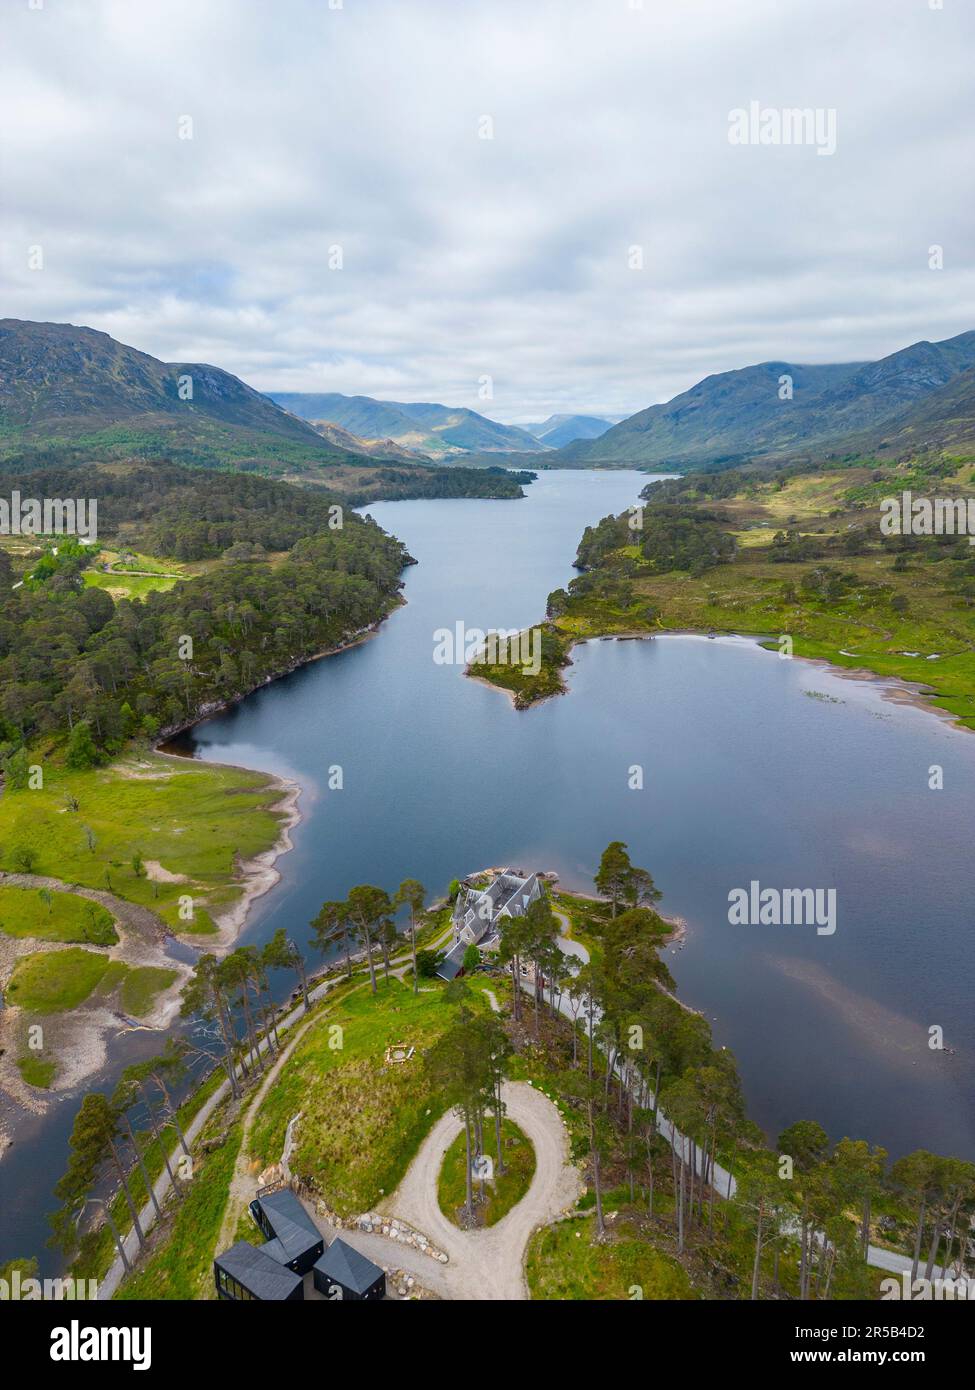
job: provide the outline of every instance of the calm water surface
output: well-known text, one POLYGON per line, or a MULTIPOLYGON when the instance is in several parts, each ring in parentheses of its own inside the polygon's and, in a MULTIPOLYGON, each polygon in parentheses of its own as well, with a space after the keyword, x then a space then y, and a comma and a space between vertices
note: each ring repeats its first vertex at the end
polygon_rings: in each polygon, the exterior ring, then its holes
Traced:
MULTIPOLYGON (((622 838, 664 891, 662 910, 688 921, 687 947, 666 957, 684 999, 702 1010, 739 1060, 751 1116, 772 1136, 797 1118, 817 1118, 833 1137, 861 1136, 899 1153, 920 1146, 975 1158, 975 1026, 972 1015, 975 788, 975 738, 919 710, 885 701, 877 685, 840 678, 806 662, 781 660, 745 640, 671 637, 647 642, 593 642, 575 650, 568 696, 516 713, 506 696, 432 660, 437 628, 524 626, 541 616, 548 592, 567 583, 582 527, 635 501, 647 477, 633 473, 542 472, 524 502, 422 501, 373 505, 369 514, 404 541, 420 563, 406 572, 406 603, 370 642, 296 672, 193 731, 186 746, 198 756, 286 774, 304 787, 293 850, 278 861, 283 882, 253 909, 241 941, 262 942, 281 925, 302 943, 320 902, 370 880, 392 889, 408 875, 440 894, 452 878, 494 863, 558 870, 566 886, 587 888, 604 844, 622 838), (837 889, 836 935, 819 937, 812 927, 730 926, 727 893, 754 880, 763 886, 837 889), (954 1055, 930 1053, 927 1029, 940 1025, 954 1055), (927 789, 932 764, 944 766, 944 791, 927 789), (328 791, 329 766, 342 766, 344 789, 328 791), (633 764, 644 768, 644 790, 628 789, 633 764)), ((19 1176, 43 1211, 59 1171, 75 1102, 64 1102, 29 1147, 49 1155, 39 1167, 20 1154, 19 1176)), ((37 1223, 24 1213, 16 1244, 21 1253, 37 1223)), ((0 1163, 0 1183, 7 1185, 17 1159, 0 1163)))

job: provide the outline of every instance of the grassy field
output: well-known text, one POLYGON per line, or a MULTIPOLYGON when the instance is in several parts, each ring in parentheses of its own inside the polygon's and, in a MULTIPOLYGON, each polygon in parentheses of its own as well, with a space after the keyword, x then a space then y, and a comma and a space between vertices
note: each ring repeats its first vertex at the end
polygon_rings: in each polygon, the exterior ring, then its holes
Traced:
POLYGON ((556 1223, 536 1233, 529 1245, 526 1272, 531 1298, 539 1300, 665 1300, 694 1299, 698 1296, 684 1268, 675 1260, 655 1247, 633 1223, 621 1220, 613 1223, 605 1244, 593 1244, 594 1216, 556 1223))
MULTIPOLYGON (((344 1217, 369 1210, 395 1189, 426 1134, 443 1111, 443 1102, 431 1084, 422 1056, 453 1021, 457 1007, 446 1002, 442 987, 426 984, 418 995, 395 979, 381 986, 374 1000, 366 987, 355 991, 329 1011, 307 1032, 256 1118, 250 1139, 250 1154, 263 1165, 280 1159, 288 1119, 302 1111, 291 1165, 294 1172, 320 1192, 330 1207, 344 1217), (408 1063, 385 1063, 385 1048, 400 1041, 417 1049, 408 1063)), ((481 992, 471 992, 471 1007, 488 1007, 481 992)))
POLYGON ((115 599, 144 599, 150 592, 165 592, 173 588, 180 580, 181 576, 171 575, 148 575, 90 570, 84 571, 83 580, 86 586, 99 588, 105 590, 115 599))
POLYGON ((56 1074, 57 1067, 54 1061, 40 1057, 33 1053, 29 1053, 17 1060, 17 1065, 23 1079, 26 1083, 39 1089, 45 1089, 51 1086, 56 1074))
MULTIPOLYGON (((494 1160, 494 1179, 474 1184, 475 1224, 484 1227, 496 1224, 521 1200, 530 1187, 536 1165, 533 1146, 518 1126, 508 1119, 502 1120, 502 1149, 506 1172, 498 1173, 493 1117, 489 1117, 485 1122, 484 1151, 494 1160)), ((463 1132, 452 1142, 445 1155, 438 1181, 438 1199, 442 1212, 458 1226, 464 1225, 462 1209, 466 1201, 466 1140, 463 1132)))
POLYGON ((34 755, 45 771, 43 789, 5 792, 0 802, 0 866, 14 871, 24 867, 19 853, 26 850, 31 857, 31 872, 52 876, 71 884, 101 889, 152 909, 178 933, 204 934, 215 931, 210 911, 233 904, 242 892, 237 863, 271 847, 279 837, 279 817, 269 809, 282 795, 260 773, 171 759, 148 753, 120 760, 108 768, 71 773, 34 755), (136 855, 143 865, 153 861, 182 881, 154 881, 144 867, 136 868, 136 855), (192 920, 180 917, 180 898, 192 899, 192 920))
POLYGON ((13 937, 65 942, 79 942, 107 946, 118 942, 111 915, 97 903, 67 893, 51 892, 46 902, 39 890, 2 886, 0 890, 0 931, 13 937))
POLYGON ((90 998, 96 990, 106 1002, 117 989, 120 1008, 125 1012, 140 1018, 149 1012, 155 995, 175 981, 178 972, 161 967, 132 967, 99 953, 76 946, 57 951, 33 953, 19 958, 6 988, 9 1001, 32 1013, 51 1014, 76 1008, 90 998))

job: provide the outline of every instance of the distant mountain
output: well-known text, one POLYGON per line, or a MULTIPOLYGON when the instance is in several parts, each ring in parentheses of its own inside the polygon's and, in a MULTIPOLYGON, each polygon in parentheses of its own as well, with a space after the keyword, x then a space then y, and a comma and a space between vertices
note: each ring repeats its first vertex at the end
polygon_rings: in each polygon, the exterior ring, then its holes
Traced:
POLYGON ((542 443, 551 448, 560 448, 579 439, 595 439, 607 431, 613 423, 603 418, 584 415, 564 414, 554 414, 543 422, 527 424, 523 427, 542 443))
POLYGON ((545 446, 524 429, 500 424, 466 408, 452 408, 437 404, 384 401, 364 396, 347 396, 337 393, 272 393, 271 399, 286 410, 303 419, 330 422, 366 441, 388 438, 401 447, 434 456, 470 452, 495 452, 518 453, 540 452, 545 446))
POLYGON ((975 331, 939 343, 919 342, 875 362, 812 366, 771 361, 711 376, 667 403, 650 407, 623 421, 594 440, 573 442, 560 452, 558 463, 563 466, 655 465, 688 468, 755 458, 787 458, 834 451, 847 437, 873 438, 876 430, 939 391, 975 364, 975 331), (782 399, 783 378, 791 379, 792 399, 782 399))
POLYGON ((164 363, 89 327, 0 319, 0 453, 7 455, 72 450, 99 457, 167 458, 197 463, 274 464, 294 470, 350 461, 353 452, 334 448, 306 422, 290 414, 228 372, 207 364, 164 363))
POLYGON ((318 434, 334 447, 369 458, 376 458, 414 463, 430 462, 429 456, 423 454, 418 451, 406 449, 395 443, 392 439, 366 440, 327 420, 310 420, 309 423, 318 434))

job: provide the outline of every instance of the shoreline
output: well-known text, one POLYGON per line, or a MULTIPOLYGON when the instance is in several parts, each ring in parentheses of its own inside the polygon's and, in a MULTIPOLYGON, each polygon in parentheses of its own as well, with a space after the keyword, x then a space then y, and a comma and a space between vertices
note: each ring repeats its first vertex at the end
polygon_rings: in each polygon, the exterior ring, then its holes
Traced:
MULTIPOLYGON (((923 681, 910 681, 903 677, 882 674, 866 666, 849 667, 841 666, 825 657, 794 654, 789 659, 820 667, 835 677, 878 686, 882 699, 897 705, 912 707, 937 717, 955 730, 971 733, 975 731, 948 710, 941 708, 934 702, 937 696, 936 688, 923 681)), ((687 639, 710 641, 739 641, 771 654, 765 643, 774 640, 774 634, 726 630, 709 631, 684 628, 597 634, 571 638, 566 649, 567 655, 578 645, 600 642, 687 639)), ((571 686, 560 673, 561 688, 521 706, 517 705, 513 692, 483 676, 474 676, 465 671, 468 678, 509 695, 513 708, 521 712, 543 704, 550 699, 571 694, 571 686)), ((574 664, 570 658, 560 672, 566 671, 574 664)))
POLYGON ((231 700, 221 702, 199 714, 192 720, 166 731, 154 746, 153 753, 163 758, 215 767, 228 767, 267 778, 267 786, 281 791, 281 797, 266 809, 280 817, 279 835, 273 845, 249 859, 239 863, 243 891, 237 901, 212 915, 217 929, 217 940, 207 939, 205 945, 178 934, 175 938, 201 951, 205 949, 222 956, 231 950, 245 926, 252 904, 275 888, 281 882, 282 874, 276 867, 277 858, 294 848, 291 832, 301 823, 302 815, 297 804, 305 788, 294 779, 237 764, 223 763, 188 753, 170 751, 166 746, 174 739, 214 717, 235 707, 261 689, 310 664, 361 645, 377 636, 382 624, 406 601, 401 595, 390 611, 344 641, 304 658, 231 700))

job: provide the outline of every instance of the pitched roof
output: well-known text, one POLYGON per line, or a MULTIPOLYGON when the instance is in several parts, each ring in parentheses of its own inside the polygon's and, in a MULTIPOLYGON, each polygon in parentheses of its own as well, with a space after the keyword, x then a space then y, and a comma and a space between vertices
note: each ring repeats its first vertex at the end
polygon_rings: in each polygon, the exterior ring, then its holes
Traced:
POLYGON ((314 1269, 341 1286, 357 1293, 365 1293, 383 1274, 383 1270, 362 1254, 339 1238, 336 1238, 315 1263, 314 1269))
POLYGON ((437 967, 436 974, 441 978, 449 982, 457 976, 463 965, 463 959, 467 946, 465 942, 460 941, 448 952, 437 967))
POLYGON ((541 893, 536 872, 524 877, 506 869, 499 872, 485 889, 468 886, 455 905, 453 916, 456 930, 468 927, 478 943, 489 932, 499 915, 519 916, 523 915, 531 901, 541 893), (489 910, 483 910, 486 902, 489 910))
POLYGON ((285 1264, 307 1252, 311 1247, 322 1241, 323 1237, 299 1200, 290 1189, 286 1188, 255 1199, 264 1212, 276 1239, 268 1242, 263 1248, 269 1255, 285 1264))
POLYGON ((262 1249, 258 1249, 242 1239, 216 1258, 214 1263, 260 1299, 267 1301, 286 1300, 302 1282, 301 1277, 285 1268, 262 1249))

